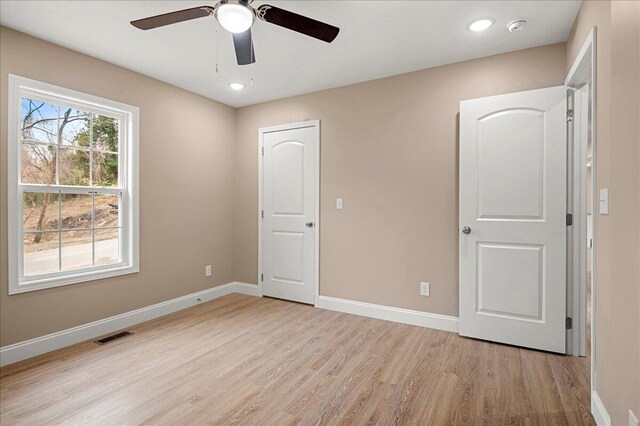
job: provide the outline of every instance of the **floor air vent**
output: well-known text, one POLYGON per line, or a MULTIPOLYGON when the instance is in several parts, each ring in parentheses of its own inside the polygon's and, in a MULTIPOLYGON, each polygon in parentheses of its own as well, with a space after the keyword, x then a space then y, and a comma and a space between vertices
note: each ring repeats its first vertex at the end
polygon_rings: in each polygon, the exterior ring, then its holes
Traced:
POLYGON ((128 331, 123 331, 101 339, 95 341, 96 344, 103 345, 109 343, 115 340, 120 339, 133 334, 134 333, 132 333, 128 331))

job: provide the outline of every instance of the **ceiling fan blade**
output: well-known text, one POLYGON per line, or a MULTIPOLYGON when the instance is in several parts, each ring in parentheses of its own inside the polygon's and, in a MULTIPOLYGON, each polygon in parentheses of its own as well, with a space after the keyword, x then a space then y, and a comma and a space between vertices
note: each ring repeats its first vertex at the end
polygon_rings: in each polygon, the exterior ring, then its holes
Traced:
POLYGON ((132 21, 130 23, 134 26, 142 30, 146 30, 190 20, 209 16, 213 14, 215 8, 208 6, 202 6, 193 8, 181 10, 132 21))
POLYGON ((265 21, 301 33, 320 40, 330 43, 336 38, 340 30, 339 28, 280 8, 269 5, 262 5, 257 10, 257 17, 265 21))
POLYGON ((233 39, 236 55, 238 65, 246 65, 251 64, 255 62, 255 55, 253 46, 252 39, 251 29, 248 30, 242 33, 232 33, 233 39))

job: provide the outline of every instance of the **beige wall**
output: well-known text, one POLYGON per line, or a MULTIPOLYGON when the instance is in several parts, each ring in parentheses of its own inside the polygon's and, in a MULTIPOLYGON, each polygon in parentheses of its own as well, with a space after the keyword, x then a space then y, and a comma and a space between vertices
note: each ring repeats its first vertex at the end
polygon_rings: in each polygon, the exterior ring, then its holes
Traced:
POLYGON ((255 284, 257 275, 257 211, 258 207, 257 130, 261 127, 319 118, 321 122, 321 215, 320 292, 324 295, 454 316, 458 315, 458 219, 457 118, 460 100, 564 84, 565 75, 565 45, 555 44, 416 72, 242 108, 236 112, 237 165, 237 280, 255 284), (419 297, 419 281, 430 281, 431 297, 419 297), (335 210, 335 197, 344 198, 344 210, 335 210))
POLYGON ((233 167, 235 161, 234 138, 234 109, 141 75, 0 26, 0 159, 0 232, 0 347, 156 303, 234 280, 233 249, 235 238, 230 224, 233 220, 233 167), (140 107, 140 256, 141 272, 137 274, 11 296, 7 294, 7 114, 7 86, 9 73, 15 74, 119 101, 140 107), (204 267, 207 263, 214 266, 213 278, 204 278, 204 267))
POLYGON ((570 68, 592 26, 597 26, 597 128, 596 189, 609 188, 610 203, 608 216, 602 216, 595 212, 596 235, 595 284, 594 290, 596 313, 594 324, 596 335, 595 347, 596 373, 595 387, 614 424, 626 424, 629 408, 640 416, 640 317, 638 309, 640 305, 640 195, 639 188, 640 126, 640 1, 584 1, 567 44, 567 67, 570 68))
POLYGON ((610 317, 602 329, 603 344, 602 348, 607 366, 606 374, 597 380, 598 391, 606 398, 613 424, 627 422, 629 408, 640 417, 640 239, 640 164, 638 160, 640 156, 640 2, 635 1, 616 1, 611 3, 611 40, 612 44, 611 57, 611 184, 610 188, 611 242, 611 270, 610 317))

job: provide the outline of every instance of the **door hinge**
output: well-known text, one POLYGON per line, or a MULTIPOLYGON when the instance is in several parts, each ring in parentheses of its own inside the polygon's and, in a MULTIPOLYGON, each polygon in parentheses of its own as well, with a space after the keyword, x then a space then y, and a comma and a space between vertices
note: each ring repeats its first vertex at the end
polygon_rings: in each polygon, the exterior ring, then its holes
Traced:
POLYGON ((567 213, 566 216, 566 226, 572 226, 573 224, 573 215, 571 213, 567 213))
POLYGON ((568 110, 567 113, 566 121, 568 122, 572 122, 574 118, 574 111, 572 110, 568 110))
POLYGON ((566 329, 572 329, 573 324, 572 323, 572 318, 570 317, 566 317, 566 329))
POLYGON ((263 278, 263 274, 261 274, 261 281, 265 280, 263 278))
POLYGON ((262 156, 264 156, 264 147, 262 147, 261 150, 262 156))
POLYGON ((262 210, 261 213, 261 218, 264 218, 264 210, 262 210))

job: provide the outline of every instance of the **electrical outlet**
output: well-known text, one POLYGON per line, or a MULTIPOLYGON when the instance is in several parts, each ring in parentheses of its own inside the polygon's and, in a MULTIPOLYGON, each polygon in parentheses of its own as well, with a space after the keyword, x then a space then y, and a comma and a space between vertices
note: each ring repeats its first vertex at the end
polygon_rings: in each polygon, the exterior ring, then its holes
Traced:
POLYGON ((420 292, 421 296, 429 296, 430 294, 430 286, 429 282, 421 282, 420 285, 420 292))
POLYGON ((205 268, 205 276, 207 277, 211 277, 212 275, 212 267, 211 265, 207 265, 205 268))
POLYGON ((337 198, 336 201, 336 209, 340 210, 343 209, 343 199, 341 198, 337 198))

